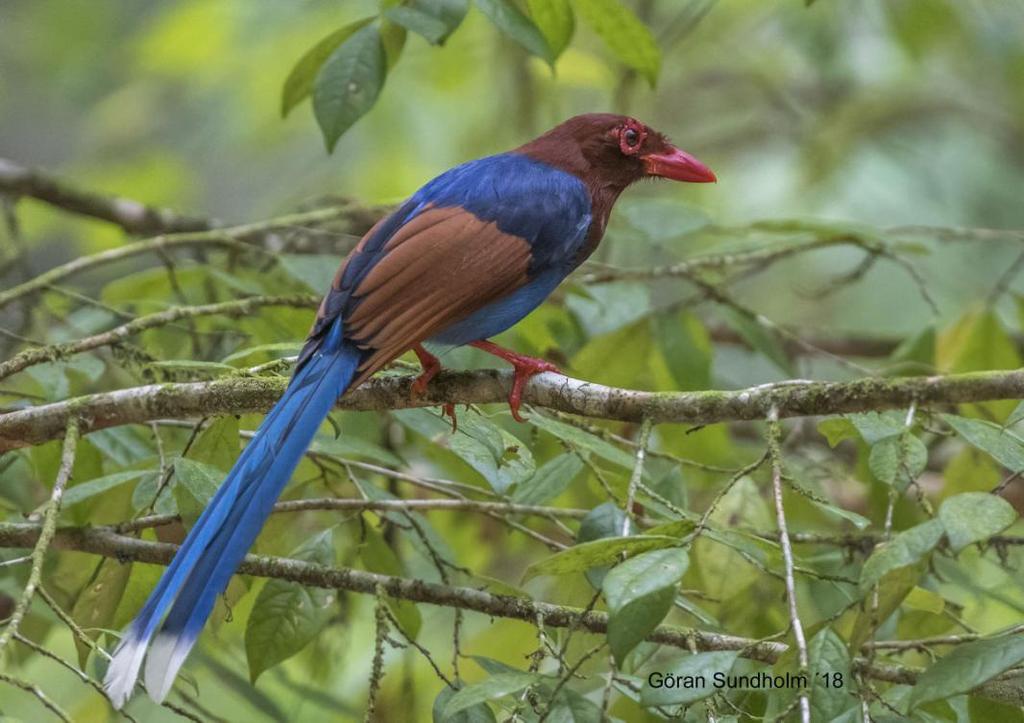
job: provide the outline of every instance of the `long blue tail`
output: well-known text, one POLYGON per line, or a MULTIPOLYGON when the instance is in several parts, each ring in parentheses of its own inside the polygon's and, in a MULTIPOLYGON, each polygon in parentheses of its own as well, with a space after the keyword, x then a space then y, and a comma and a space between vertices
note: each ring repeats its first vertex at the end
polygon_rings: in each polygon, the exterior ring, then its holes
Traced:
POLYGON ((120 708, 132 693, 144 658, 146 687, 150 696, 158 702, 162 701, 211 612, 218 595, 222 593, 263 526, 274 505, 320 425, 336 400, 352 382, 362 353, 343 339, 342 322, 337 320, 317 350, 299 368, 281 399, 271 410, 192 529, 116 649, 103 683, 115 706, 120 708))

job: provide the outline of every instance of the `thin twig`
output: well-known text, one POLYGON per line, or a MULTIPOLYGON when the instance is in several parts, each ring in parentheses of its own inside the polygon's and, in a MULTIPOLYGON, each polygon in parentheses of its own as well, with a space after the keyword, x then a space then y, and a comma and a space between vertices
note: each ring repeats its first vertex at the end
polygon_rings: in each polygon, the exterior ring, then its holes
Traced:
POLYGON ((290 296, 261 296, 226 302, 194 306, 180 306, 136 318, 129 322, 100 333, 71 342, 27 349, 0 364, 0 379, 40 363, 65 359, 70 356, 98 348, 117 344, 146 330, 168 325, 182 319, 190 319, 201 316, 218 315, 234 318, 250 315, 256 308, 267 306, 289 306, 299 308, 315 308, 318 298, 311 295, 294 295, 290 296))
POLYGON ((63 721, 67 723, 72 723, 71 719, 65 711, 45 694, 38 686, 2 672, 0 672, 0 681, 4 682, 14 687, 16 687, 32 695, 46 708, 63 721))
POLYGON ((637 449, 635 455, 635 461, 628 486, 624 518, 621 536, 629 536, 631 525, 634 515, 633 510, 637 489, 641 482, 643 474, 644 463, 647 447, 652 429, 652 423, 650 418, 644 418, 641 427, 637 449))
POLYGON ((376 591, 375 619, 376 625, 374 652, 368 689, 367 704, 364 719, 366 723, 373 721, 376 706, 377 696, 382 678, 384 673, 383 668, 384 646, 388 632, 388 621, 385 612, 386 607, 384 590, 379 585, 376 591))
MULTIPOLYGON (((84 683, 90 686, 110 703, 109 696, 101 684, 76 666, 39 644, 25 637, 19 633, 15 633, 14 639, 39 654, 54 661, 75 675, 84 683)), ((125 718, 133 723, 137 720, 123 710, 119 713, 125 718)))
MULTIPOLYGON (((550 515, 575 519, 580 519, 589 514, 587 510, 580 509, 549 507, 500 502, 488 502, 465 499, 434 499, 380 500, 325 498, 313 498, 278 502, 273 509, 273 514, 317 510, 361 510, 402 512, 430 510, 479 512, 485 514, 517 514, 546 517, 550 515)), ((181 519, 177 514, 147 516, 113 525, 118 532, 125 533, 171 524, 181 519)))
MULTIPOLYGON (((519 597, 491 594, 479 589, 446 585, 344 568, 330 568, 288 558, 248 555, 238 570, 239 574, 287 580, 315 587, 375 595, 379 585, 389 597, 479 612, 490 616, 521 620, 532 624, 539 617, 548 627, 575 628, 597 634, 607 634, 607 613, 551 604, 519 597)), ((54 546, 61 549, 77 550, 119 559, 167 565, 177 551, 177 546, 119 535, 109 528, 61 528, 54 537, 54 546)), ((773 663, 787 650, 787 646, 779 642, 754 640, 726 634, 663 625, 653 630, 646 640, 680 649, 701 651, 738 650, 744 658, 773 663)), ((0 547, 32 547, 39 538, 40 525, 31 523, 0 523, 0 547)), ((920 671, 906 666, 869 665, 861 658, 853 663, 868 676, 887 681, 914 684, 920 671)), ((1024 690, 1004 682, 1015 676, 1002 676, 979 687, 976 693, 998 700, 1017 700, 1024 690)))
MULTIPOLYGON (((779 540, 783 555, 785 574, 785 582, 790 621, 797 649, 799 670, 800 674, 806 678, 809 670, 809 660, 808 649, 802 622, 799 615, 794 574, 793 552, 789 536, 783 500, 782 463, 780 446, 781 432, 777 410, 773 407, 769 412, 767 422, 767 440, 772 469, 772 484, 779 540)), ((799 703, 802 723, 810 723, 810 702, 806 687, 799 690, 799 703)))
POLYGON ((11 616, 0 635, 0 652, 6 646, 12 636, 16 635, 23 619, 29 608, 41 578, 44 559, 57 529, 57 521, 64 490, 71 476, 75 458, 79 432, 78 421, 71 417, 67 426, 63 444, 61 460, 57 475, 32 554, 32 565, 27 582, 11 616))

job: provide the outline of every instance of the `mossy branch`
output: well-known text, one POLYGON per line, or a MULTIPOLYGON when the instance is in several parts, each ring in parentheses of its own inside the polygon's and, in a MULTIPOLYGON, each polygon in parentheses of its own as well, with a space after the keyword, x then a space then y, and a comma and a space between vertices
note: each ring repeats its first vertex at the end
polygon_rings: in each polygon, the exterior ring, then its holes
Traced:
MULTIPOLYGON (((558 605, 517 597, 489 593, 483 590, 378 574, 347 568, 332 568, 294 559, 249 554, 238 570, 240 574, 287 580, 310 586, 374 595, 380 591, 393 598, 477 612, 494 617, 520 620, 528 623, 605 634, 609 617, 603 612, 558 605)), ((147 541, 120 535, 108 528, 90 528, 65 528, 58 531, 52 542, 52 547, 87 552, 126 561, 136 561, 167 565, 177 550, 175 545, 147 541)), ((771 664, 788 651, 783 643, 761 641, 725 634, 661 625, 648 636, 649 641, 689 651, 737 650, 743 657, 771 664)), ((978 687, 975 694, 1018 705, 1024 704, 1024 671, 1010 671, 978 687)), ((879 663, 873 665, 858 657, 854 663, 854 668, 870 678, 913 685, 921 671, 913 667, 879 663)), ((0 547, 30 547, 38 543, 41 527, 31 523, 1 523, 0 528, 0 547)))
MULTIPOLYGON (((845 382, 787 381, 732 391, 652 392, 610 387, 550 373, 537 375, 527 384, 524 399, 531 405, 588 417, 637 422, 648 416, 654 424, 671 422, 699 425, 723 422, 766 419, 770 409, 776 406, 780 418, 823 415, 923 406, 1024 398, 1024 370, 979 372, 926 377, 866 378, 845 382)), ((266 412, 280 396, 288 381, 283 378, 231 377, 207 382, 149 385, 90 395, 0 414, 0 451, 42 443, 61 436, 71 415, 80 416, 83 433, 120 425, 144 423, 160 419, 266 412)), ((433 380, 424 395, 414 397, 411 392, 412 375, 388 375, 373 379, 339 399, 338 408, 353 410, 382 410, 443 405, 496 403, 506 401, 511 382, 510 371, 479 370, 464 372, 444 372, 433 380)))

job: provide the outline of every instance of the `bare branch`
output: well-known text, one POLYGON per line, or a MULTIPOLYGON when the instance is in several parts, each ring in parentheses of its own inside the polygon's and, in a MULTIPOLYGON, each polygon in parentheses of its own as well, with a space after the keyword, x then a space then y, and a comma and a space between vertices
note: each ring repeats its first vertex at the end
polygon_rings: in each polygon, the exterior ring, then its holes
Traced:
POLYGON ((0 158, 0 190, 10 195, 30 197, 71 213, 84 215, 114 223, 130 233, 139 234, 152 234, 164 232, 186 232, 208 230, 217 226, 216 222, 201 218, 182 215, 167 209, 154 207, 126 198, 104 195, 76 187, 36 169, 27 168, 7 159, 0 158))
POLYGON ((6 361, 0 362, 0 380, 36 364, 63 359, 76 354, 105 346, 115 345, 143 331, 173 323, 179 320, 211 315, 220 315, 235 318, 251 314, 254 309, 266 306, 288 306, 302 308, 314 308, 319 301, 317 297, 310 295, 294 295, 290 296, 259 296, 233 301, 195 306, 176 307, 140 317, 104 332, 70 342, 25 350, 6 361))
POLYGON ((27 582, 11 616, 0 634, 0 651, 2 651, 12 637, 18 634, 19 627, 30 606, 36 590, 40 582, 45 556, 56 531, 57 521, 64 490, 71 477, 80 432, 75 418, 69 418, 66 429, 60 466, 31 557, 32 565, 27 582))
MULTIPOLYGON (((783 555, 785 574, 785 583, 791 628, 796 643, 799 672, 806 677, 809 669, 808 647, 799 613, 795 586, 793 553, 789 535, 783 500, 781 448, 780 444, 781 430, 776 407, 769 409, 767 429, 767 441, 772 470, 772 486, 779 540, 783 555)), ((807 688, 803 686, 799 692, 799 704, 802 723, 810 723, 810 703, 807 688)))
POLYGON ((649 417, 643 419, 635 456, 635 461, 628 486, 624 517, 622 525, 622 537, 629 536, 634 514, 633 510, 636 492, 641 483, 647 448, 653 426, 649 417))
POLYGON ((306 224, 324 222, 344 217, 349 211, 349 207, 341 206, 278 217, 270 220, 206 231, 186 232, 157 236, 91 255, 77 258, 67 263, 55 267, 21 284, 0 293, 0 309, 17 299, 33 294, 69 277, 95 267, 148 253, 157 253, 174 249, 207 246, 242 252, 270 253, 274 250, 253 243, 253 239, 260 239, 270 232, 306 224))
MULTIPOLYGON (((273 514, 317 510, 358 510, 403 512, 435 510, 454 511, 468 511, 494 515, 511 515, 516 514, 545 517, 554 516, 581 519, 588 514, 588 510, 515 504, 503 502, 491 502, 463 499, 374 500, 333 498, 314 498, 278 502, 273 509, 273 514)), ((150 515, 113 526, 116 531, 124 533, 166 525, 181 520, 177 514, 150 515)))
POLYGON ((33 684, 2 672, 0 672, 0 681, 21 689, 35 697, 43 706, 49 710, 61 720, 67 723, 72 723, 66 712, 52 700, 37 686, 33 684))

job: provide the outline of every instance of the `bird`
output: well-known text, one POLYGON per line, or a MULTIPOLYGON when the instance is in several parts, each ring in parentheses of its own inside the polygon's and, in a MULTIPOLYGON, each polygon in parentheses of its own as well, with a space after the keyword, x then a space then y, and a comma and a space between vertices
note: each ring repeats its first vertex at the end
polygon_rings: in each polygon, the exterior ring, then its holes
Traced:
POLYGON ((468 344, 510 362, 515 372, 508 400, 511 415, 519 422, 524 384, 536 374, 559 371, 552 364, 498 346, 489 340, 524 318, 594 251, 604 234, 613 205, 627 186, 648 177, 687 182, 715 182, 717 177, 706 165, 671 143, 666 136, 628 115, 593 113, 572 117, 516 149, 463 163, 430 180, 398 208, 371 228, 342 262, 320 305, 285 392, 267 415, 188 534, 114 651, 103 684, 114 706, 120 709, 132 696, 141 671, 149 697, 162 703, 222 592, 259 533, 288 480, 337 399, 407 351, 415 352, 423 369, 412 385, 412 394, 422 394, 442 365, 425 344, 440 352, 468 344))

